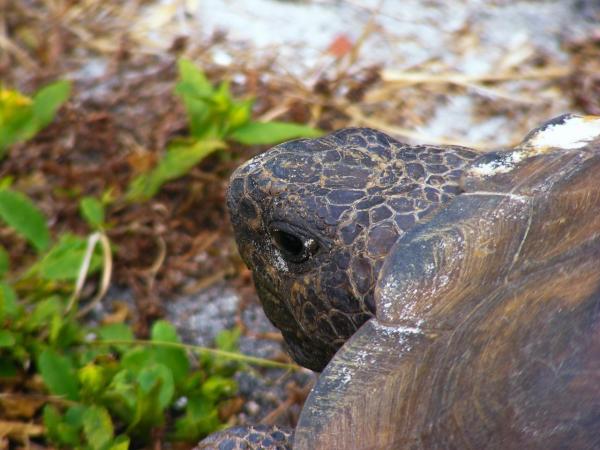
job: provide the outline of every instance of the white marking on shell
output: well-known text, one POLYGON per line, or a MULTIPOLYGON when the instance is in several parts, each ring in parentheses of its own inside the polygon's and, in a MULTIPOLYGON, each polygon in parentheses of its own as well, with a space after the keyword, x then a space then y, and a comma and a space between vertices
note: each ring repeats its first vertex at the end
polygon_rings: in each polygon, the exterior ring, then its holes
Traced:
POLYGON ((340 384, 344 385, 350 382, 352 378, 352 370, 347 366, 342 366, 340 369, 339 377, 340 384))
MULTIPOLYGON (((416 322, 415 326, 387 325, 381 323, 374 319, 371 323, 382 339, 374 337, 375 341, 382 341, 386 344, 385 348, 380 346, 377 348, 370 347, 364 348, 352 347, 352 351, 348 353, 342 351, 340 359, 336 359, 335 368, 328 376, 337 382, 340 386, 344 386, 352 382, 353 377, 357 373, 363 372, 369 366, 374 366, 381 360, 381 356, 386 354, 390 351, 394 350, 405 354, 411 351, 411 343, 410 336, 422 335, 421 325, 423 321, 416 322), (388 348, 387 343, 392 345, 388 348)), ((373 387, 373 393, 378 389, 373 387)))
POLYGON ((391 337, 396 339, 396 345, 394 348, 401 353, 406 353, 410 352, 412 348, 411 343, 410 336, 415 336, 424 334, 421 327, 424 321, 420 320, 415 322, 414 326, 388 325, 375 321, 372 323, 378 332, 385 336, 391 337))
POLYGON ((482 164, 474 165, 470 170, 471 173, 478 176, 485 177, 495 175, 501 173, 506 173, 511 171, 519 162, 523 160, 525 156, 524 151, 514 151, 513 153, 507 154, 504 158, 487 162, 482 164))
MULTIPOLYGON (((388 300, 380 304, 380 316, 385 317, 385 316, 394 315, 408 321, 417 321, 422 320, 423 310, 423 296, 433 298, 438 290, 444 289, 451 281, 450 277, 446 274, 441 272, 432 260, 419 269, 421 269, 422 278, 417 279, 411 278, 403 278, 399 279, 395 274, 388 274, 387 278, 381 289, 381 298, 388 300), (427 280, 427 283, 423 284, 423 279, 427 280)), ((462 244, 462 238, 458 238, 458 244, 462 244)), ((441 242, 442 246, 446 247, 446 242, 441 242)))
POLYGON ((527 143, 530 146, 542 150, 548 147, 555 147, 567 149, 575 149, 583 147, 596 138, 600 136, 600 117, 594 116, 573 116, 561 123, 548 126, 534 135, 527 143))
POLYGON ((544 153, 550 148, 575 149, 583 147, 593 140, 600 137, 600 116, 573 116, 566 118, 563 122, 546 126, 545 128, 537 132, 517 149, 494 160, 474 165, 469 171, 473 175, 481 177, 487 177, 512 171, 518 163, 527 158, 544 153))
POLYGON ((507 197, 511 199, 523 202, 529 201, 528 196, 502 192, 484 191, 477 191, 475 192, 469 192, 463 193, 460 195, 467 196, 502 196, 507 197))
POLYGON ((371 365, 375 362, 373 360, 367 361, 368 356, 370 356, 366 349, 360 349, 352 354, 352 360, 343 365, 337 365, 338 370, 337 377, 341 385, 347 384, 351 381, 354 374, 363 367, 367 365, 368 361, 371 365))
MULTIPOLYGON (((389 336, 398 336, 404 338, 408 335, 422 334, 423 332, 421 328, 423 321, 421 320, 417 322, 416 321, 415 326, 410 327, 406 326, 393 325, 389 325, 383 324, 377 321, 372 322, 374 327, 383 334, 389 336)), ((404 341, 404 339, 401 340, 404 341)))

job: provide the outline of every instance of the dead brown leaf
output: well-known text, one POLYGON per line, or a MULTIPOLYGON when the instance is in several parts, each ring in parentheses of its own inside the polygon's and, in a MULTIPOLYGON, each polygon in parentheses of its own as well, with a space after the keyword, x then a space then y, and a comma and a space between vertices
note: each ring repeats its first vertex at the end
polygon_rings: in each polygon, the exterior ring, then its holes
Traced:
POLYGON ((46 398, 38 395, 33 395, 14 393, 6 393, 4 394, 0 394, 0 408, 3 417, 10 419, 18 418, 31 419, 42 405, 46 403, 46 398))
POLYGON ((0 438, 8 437, 13 439, 26 440, 27 438, 41 435, 45 431, 43 426, 25 422, 10 421, 0 420, 0 438))

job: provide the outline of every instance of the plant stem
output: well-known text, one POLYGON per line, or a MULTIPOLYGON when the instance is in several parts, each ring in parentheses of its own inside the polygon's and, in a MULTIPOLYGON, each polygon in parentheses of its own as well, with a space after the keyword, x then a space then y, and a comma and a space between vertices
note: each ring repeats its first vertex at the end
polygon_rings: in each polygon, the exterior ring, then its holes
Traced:
POLYGON ((177 348, 200 354, 210 354, 233 360, 241 361, 258 366, 281 368, 292 370, 298 370, 302 368, 296 364, 288 363, 283 363, 263 358, 255 357, 238 353, 209 348, 195 345, 163 341, 150 341, 133 339, 135 340, 107 340, 93 341, 88 344, 93 345, 100 345, 104 346, 119 345, 132 345, 155 346, 177 348))

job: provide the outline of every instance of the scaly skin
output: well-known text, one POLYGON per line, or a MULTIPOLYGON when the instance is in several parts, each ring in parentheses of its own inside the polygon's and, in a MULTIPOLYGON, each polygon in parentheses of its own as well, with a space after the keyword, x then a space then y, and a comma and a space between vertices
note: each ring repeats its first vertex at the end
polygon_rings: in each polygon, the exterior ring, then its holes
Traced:
POLYGON ((460 147, 408 146, 376 130, 351 127, 317 139, 302 139, 282 144, 248 161, 233 174, 228 194, 228 204, 240 254, 252 272, 258 293, 268 317, 282 332, 292 357, 300 364, 316 371, 321 371, 339 348, 375 311, 373 291, 382 264, 395 241, 414 225, 425 220, 431 213, 460 192, 458 183, 464 167, 478 155, 474 151, 460 147))
POLYGON ((292 430, 284 427, 261 425, 254 426, 239 426, 230 428, 210 435, 198 444, 193 450, 288 450, 292 448, 293 440, 292 430))

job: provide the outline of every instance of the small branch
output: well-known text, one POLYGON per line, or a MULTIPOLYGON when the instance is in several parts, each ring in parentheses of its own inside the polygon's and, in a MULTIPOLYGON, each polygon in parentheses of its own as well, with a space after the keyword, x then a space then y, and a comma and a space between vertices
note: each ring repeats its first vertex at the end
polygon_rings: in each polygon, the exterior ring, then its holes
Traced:
POLYGON ((39 65, 24 51, 20 47, 14 43, 6 36, 0 34, 0 50, 4 50, 8 54, 12 54, 18 62, 32 71, 39 71, 39 65))
POLYGON ((100 287, 95 297, 83 308, 78 313, 78 317, 84 317, 105 295, 109 288, 112 274, 113 267, 112 252, 110 247, 110 243, 107 236, 103 233, 100 233, 100 242, 102 247, 103 257, 103 269, 100 287))
POLYGON ((212 286, 225 278, 226 276, 231 274, 231 270, 227 268, 215 272, 194 282, 194 283, 183 288, 183 294, 190 295, 206 289, 212 286))
POLYGON ((454 73, 450 72, 437 74, 415 71, 409 71, 405 72, 390 70, 382 70, 381 77, 384 82, 410 85, 423 83, 432 84, 442 84, 446 83, 453 84, 464 85, 476 83, 495 82, 514 81, 530 79, 545 79, 562 78, 568 76, 571 72, 570 68, 562 67, 550 67, 541 69, 535 69, 525 72, 508 72, 495 74, 467 75, 460 73, 454 73))
POLYGON ((79 299, 88 274, 94 252, 99 241, 102 247, 103 257, 102 274, 101 283, 98 291, 94 298, 83 308, 78 312, 77 317, 83 317, 103 298, 109 288, 112 271, 112 253, 110 247, 110 243, 106 235, 102 232, 96 232, 91 235, 88 238, 85 254, 79 270, 78 277, 76 281, 75 290, 68 303, 65 313, 67 314, 72 310, 79 299))

